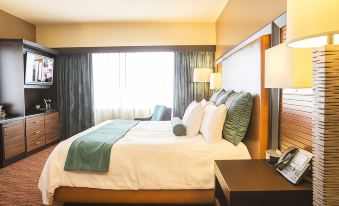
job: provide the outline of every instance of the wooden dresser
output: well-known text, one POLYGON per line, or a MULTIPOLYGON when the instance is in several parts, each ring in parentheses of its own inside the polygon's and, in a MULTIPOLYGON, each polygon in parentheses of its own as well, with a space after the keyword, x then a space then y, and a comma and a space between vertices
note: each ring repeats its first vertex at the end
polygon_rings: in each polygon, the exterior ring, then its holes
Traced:
POLYGON ((0 124, 1 134, 1 165, 2 167, 14 162, 38 150, 38 149, 56 142, 59 140, 59 112, 51 112, 53 113, 48 113, 28 116, 19 118, 11 119, 8 121, 4 121, 0 124))
POLYGON ((8 123, 7 123, 2 126, 3 140, 3 159, 7 160, 20 155, 24 154, 26 150, 25 149, 25 128, 24 119, 23 119, 12 122, 8 123))

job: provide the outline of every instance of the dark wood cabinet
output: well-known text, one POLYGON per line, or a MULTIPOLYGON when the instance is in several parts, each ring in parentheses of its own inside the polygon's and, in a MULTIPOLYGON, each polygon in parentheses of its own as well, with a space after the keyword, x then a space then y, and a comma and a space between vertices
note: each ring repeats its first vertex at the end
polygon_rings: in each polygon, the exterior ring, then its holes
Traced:
POLYGON ((45 113, 11 119, 4 120, 0 121, 1 141, 1 167, 5 166, 25 157, 41 148, 41 149, 54 143, 58 142, 60 138, 59 133, 59 112, 53 112, 49 113, 45 113))
MULTIPOLYGON (((53 58, 58 54, 57 50, 47 48, 41 45, 22 39, 0 39, 0 103, 7 114, 6 118, 0 120, 0 165, 5 166, 33 152, 47 144, 55 142, 59 139, 59 113, 47 111, 49 113, 40 113, 43 111, 36 109, 36 105, 40 105, 41 109, 45 107, 43 99, 52 99, 52 108, 57 111, 57 86, 55 80, 52 85, 25 85, 25 58, 28 52, 29 52, 53 58)), ((58 79, 55 66, 53 72, 54 80, 58 79)))

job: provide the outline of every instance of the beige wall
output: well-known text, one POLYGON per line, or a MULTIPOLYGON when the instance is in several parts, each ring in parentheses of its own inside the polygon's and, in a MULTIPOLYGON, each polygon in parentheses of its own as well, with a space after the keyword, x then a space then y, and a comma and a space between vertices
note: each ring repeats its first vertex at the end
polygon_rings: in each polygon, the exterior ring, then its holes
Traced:
POLYGON ((37 42, 46 46, 54 48, 63 47, 84 47, 107 46, 137 46, 172 45, 215 45, 216 39, 215 23, 211 22, 206 23, 97 23, 75 24, 63 24, 37 25, 36 36, 37 42))
POLYGON ((266 25, 285 12, 287 8, 287 0, 261 0, 257 1, 251 0, 229 0, 223 11, 219 17, 216 23, 216 46, 217 44, 216 58, 218 58, 250 36, 258 31, 266 25))
POLYGON ((35 42, 36 36, 36 30, 35 25, 34 25, 23 20, 17 17, 5 12, 1 10, 0 11, 0 38, 5 38, 9 39, 10 38, 15 39, 15 38, 19 39, 22 38, 35 42))

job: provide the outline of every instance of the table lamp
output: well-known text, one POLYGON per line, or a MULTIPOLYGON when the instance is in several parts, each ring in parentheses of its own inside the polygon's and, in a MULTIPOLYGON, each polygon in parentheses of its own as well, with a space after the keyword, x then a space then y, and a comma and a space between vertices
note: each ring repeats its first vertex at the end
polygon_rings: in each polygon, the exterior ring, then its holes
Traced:
POLYGON ((222 86, 222 78, 221 73, 211 73, 210 76, 210 89, 215 90, 220 89, 222 86))
POLYGON ((287 47, 287 43, 283 43, 268 49, 265 52, 265 88, 312 88, 312 49, 294 49, 287 47))
POLYGON ((265 88, 269 88, 272 90, 271 95, 271 109, 270 107, 271 123, 270 129, 271 135, 271 140, 270 149, 278 149, 279 145, 279 132, 280 122, 279 124, 280 116, 280 88, 312 88, 312 49, 292 49, 287 47, 286 43, 283 43, 266 50, 265 53, 265 88))
POLYGON ((313 160, 313 205, 339 205, 339 180, 338 176, 339 168, 339 140, 338 136, 339 132, 338 128, 339 122, 339 94, 338 90, 339 80, 339 2, 338 0, 287 0, 287 38, 288 46, 292 47, 313 48, 313 93, 314 97, 312 121, 312 136, 313 140, 312 151, 314 156, 313 160))

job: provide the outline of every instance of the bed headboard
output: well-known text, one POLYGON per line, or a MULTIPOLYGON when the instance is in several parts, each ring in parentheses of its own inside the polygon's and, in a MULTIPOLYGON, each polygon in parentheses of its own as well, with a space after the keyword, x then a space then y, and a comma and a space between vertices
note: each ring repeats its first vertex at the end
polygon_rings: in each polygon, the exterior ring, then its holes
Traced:
POLYGON ((241 48, 226 58, 222 62, 222 84, 224 89, 227 90, 233 89, 236 93, 241 91, 250 92, 254 98, 254 103, 249 128, 243 141, 246 145, 252 158, 256 159, 261 158, 265 158, 265 151, 268 145, 269 112, 269 93, 267 88, 266 90, 264 86, 265 58, 265 50, 270 47, 270 35, 264 35, 241 48))

